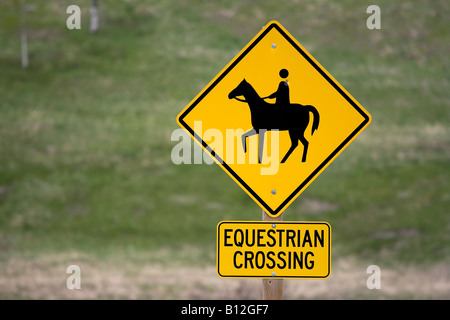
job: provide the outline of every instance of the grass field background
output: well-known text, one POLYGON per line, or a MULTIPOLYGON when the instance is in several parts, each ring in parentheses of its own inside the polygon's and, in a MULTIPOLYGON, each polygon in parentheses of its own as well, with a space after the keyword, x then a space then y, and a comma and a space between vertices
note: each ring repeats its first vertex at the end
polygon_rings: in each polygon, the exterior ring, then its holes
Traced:
POLYGON ((285 220, 328 221, 332 227, 332 276, 327 280, 286 280, 286 298, 450 298, 450 125, 450 4, 446 1, 380 1, 382 29, 369 31, 366 26, 368 2, 360 1, 150 1, 100 1, 100 31, 91 35, 88 30, 90 0, 80 1, 35 1, 36 10, 27 14, 29 68, 20 68, 19 5, 17 0, 0 3, 0 298, 259 298, 259 280, 221 280, 215 273, 216 224, 223 220, 261 220, 261 209, 216 165, 174 165, 171 161, 171 132, 177 128, 176 116, 269 20, 277 20, 372 114, 372 123, 285 212, 285 220), (67 265, 79 264, 82 272, 82 290, 68 290, 65 285, 67 265), (382 270, 382 290, 368 290, 365 285, 367 265, 377 264, 382 270), (81 30, 66 29, 67 6, 77 3, 82 9, 81 30))

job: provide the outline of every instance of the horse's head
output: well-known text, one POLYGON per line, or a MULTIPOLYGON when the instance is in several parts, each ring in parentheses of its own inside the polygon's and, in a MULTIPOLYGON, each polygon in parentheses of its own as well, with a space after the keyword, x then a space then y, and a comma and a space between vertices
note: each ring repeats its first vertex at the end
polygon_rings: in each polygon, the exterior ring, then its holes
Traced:
POLYGON ((235 98, 238 96, 243 96, 246 91, 245 89, 248 87, 248 83, 244 78, 239 85, 229 93, 228 98, 231 99, 235 98))

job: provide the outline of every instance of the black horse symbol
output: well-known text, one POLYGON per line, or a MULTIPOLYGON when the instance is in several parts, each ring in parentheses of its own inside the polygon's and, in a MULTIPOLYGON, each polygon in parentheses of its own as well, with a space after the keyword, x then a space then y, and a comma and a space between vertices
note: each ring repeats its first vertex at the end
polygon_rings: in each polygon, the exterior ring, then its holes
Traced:
POLYGON ((236 88, 229 93, 228 98, 248 103, 251 114, 251 121, 253 128, 242 135, 242 141, 245 153, 247 151, 246 138, 255 134, 259 134, 259 163, 261 163, 264 143, 264 135, 267 130, 278 130, 283 131, 288 130, 291 141, 291 147, 283 158, 281 162, 283 164, 298 145, 298 139, 304 146, 302 162, 306 161, 308 146, 309 142, 305 139, 304 134, 309 122, 309 112, 313 113, 314 118, 312 126, 312 135, 318 128, 320 116, 316 108, 310 105, 292 104, 275 105, 268 103, 258 95, 254 88, 244 79, 236 88), (245 99, 240 99, 236 96, 244 96, 245 99))

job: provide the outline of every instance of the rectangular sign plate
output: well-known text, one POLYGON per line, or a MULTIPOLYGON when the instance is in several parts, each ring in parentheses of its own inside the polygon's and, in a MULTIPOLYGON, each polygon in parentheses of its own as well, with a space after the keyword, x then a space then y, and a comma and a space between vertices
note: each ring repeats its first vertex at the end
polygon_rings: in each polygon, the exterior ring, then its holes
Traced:
POLYGON ((243 278, 326 278, 330 275, 331 267, 331 226, 326 222, 298 222, 276 221, 272 222, 264 221, 257 222, 251 221, 223 221, 217 225, 217 272, 220 277, 243 278))

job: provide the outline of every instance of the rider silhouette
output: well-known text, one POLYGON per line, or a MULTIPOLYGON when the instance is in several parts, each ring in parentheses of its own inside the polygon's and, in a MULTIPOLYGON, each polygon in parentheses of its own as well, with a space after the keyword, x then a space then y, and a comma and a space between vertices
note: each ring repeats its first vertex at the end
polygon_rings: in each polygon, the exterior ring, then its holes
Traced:
MULTIPOLYGON (((276 99, 275 105, 289 105, 290 103, 289 92, 289 88, 288 81, 281 81, 279 84, 277 91, 272 94, 266 98, 272 99, 276 99)), ((289 74, 288 70, 284 69, 283 69, 281 70, 280 70, 279 74, 281 78, 285 79, 287 78, 289 74)))

